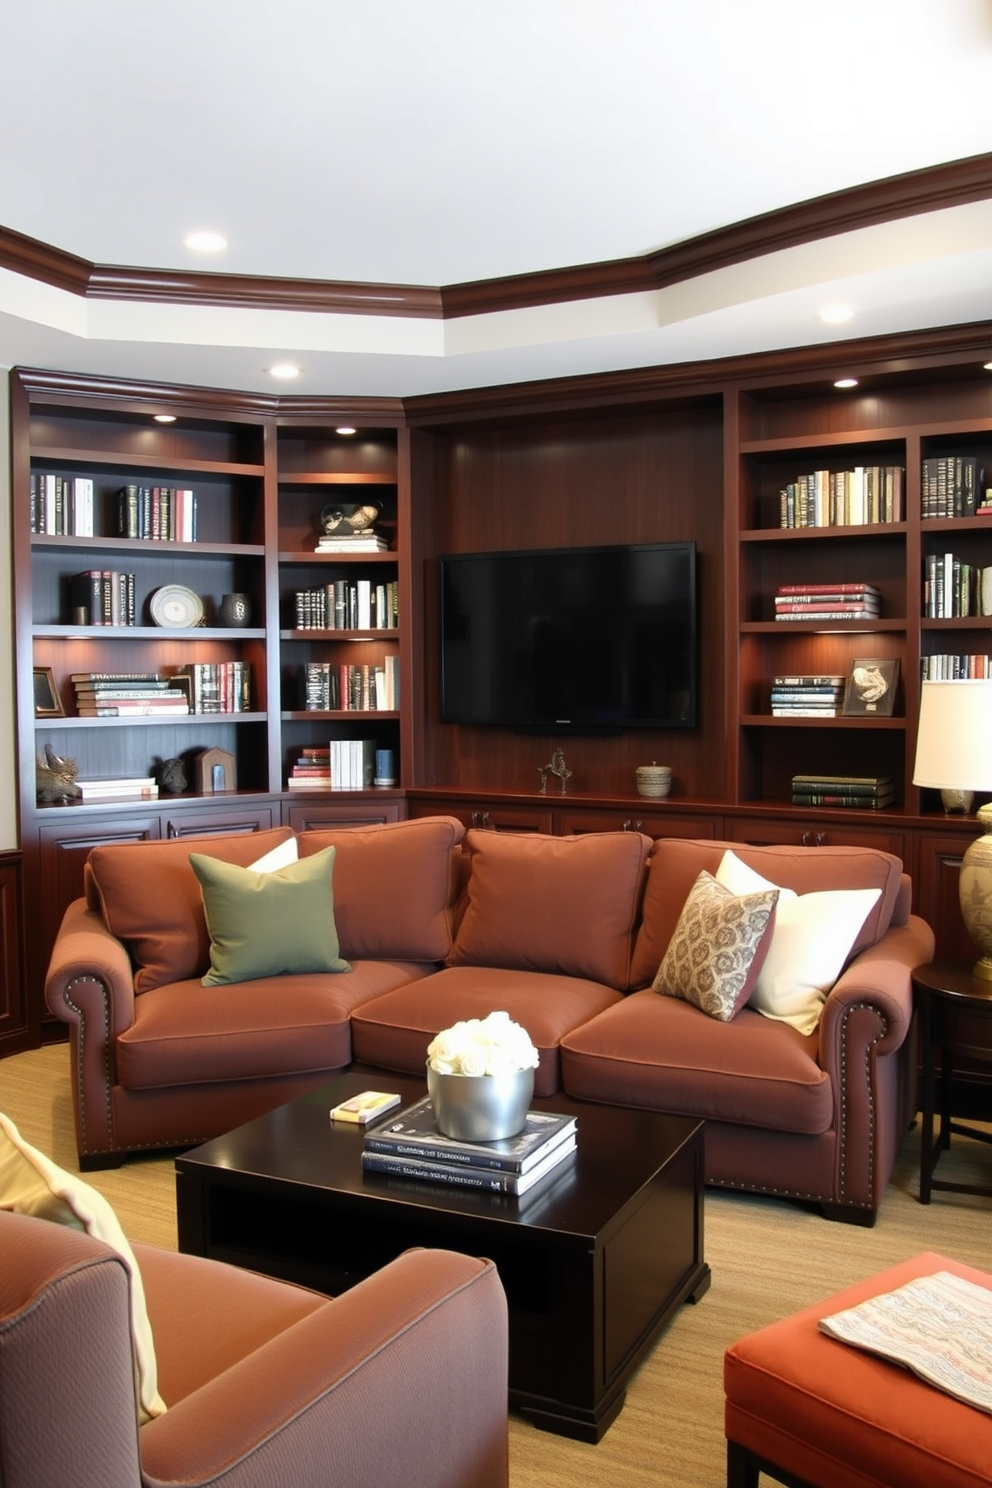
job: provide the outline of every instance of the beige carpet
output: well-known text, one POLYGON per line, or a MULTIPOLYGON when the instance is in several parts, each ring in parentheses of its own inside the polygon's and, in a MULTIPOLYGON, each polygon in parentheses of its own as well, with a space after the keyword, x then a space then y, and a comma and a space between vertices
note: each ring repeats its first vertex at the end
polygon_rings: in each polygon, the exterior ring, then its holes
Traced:
MULTIPOLYGON (((917 1202, 918 1137, 911 1132, 874 1230, 826 1222, 816 1213, 788 1203, 710 1191, 707 1196, 705 1254, 714 1274, 711 1289, 698 1305, 683 1307, 632 1381, 622 1413, 598 1446, 577 1443, 539 1431, 511 1417, 511 1488, 603 1488, 604 1484, 641 1488, 715 1488, 725 1483, 721 1371, 723 1350, 735 1338, 920 1250, 936 1250, 985 1269, 992 1268, 992 1199, 940 1193, 927 1208, 917 1202)), ((0 1060, 0 1108, 16 1122, 25 1137, 72 1171, 76 1169, 66 1048, 58 1046, 0 1060)), ((131 1239, 172 1247, 176 1244, 172 1159, 143 1157, 117 1170, 87 1175, 114 1206, 131 1239)), ((962 1140, 942 1161, 941 1176, 992 1183, 992 1149, 962 1140)))

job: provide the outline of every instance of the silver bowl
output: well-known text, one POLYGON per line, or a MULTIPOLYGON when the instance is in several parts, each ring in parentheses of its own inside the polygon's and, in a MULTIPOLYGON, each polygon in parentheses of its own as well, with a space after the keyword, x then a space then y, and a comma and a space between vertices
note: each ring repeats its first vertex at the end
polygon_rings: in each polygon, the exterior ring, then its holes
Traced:
POLYGON ((516 1135, 523 1129, 533 1096, 535 1070, 531 1069, 500 1075, 472 1076, 437 1072, 427 1063, 427 1086, 438 1130, 444 1135, 455 1140, 478 1142, 498 1141, 516 1135))

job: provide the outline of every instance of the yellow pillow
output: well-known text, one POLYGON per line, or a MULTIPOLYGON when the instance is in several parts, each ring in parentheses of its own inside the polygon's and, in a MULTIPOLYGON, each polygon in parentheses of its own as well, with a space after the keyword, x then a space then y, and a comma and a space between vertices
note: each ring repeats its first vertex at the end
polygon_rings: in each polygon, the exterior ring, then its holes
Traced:
POLYGON ((142 1282, 135 1257, 109 1202, 88 1184, 57 1166, 22 1138, 13 1122, 0 1112, 0 1209, 64 1224, 87 1233, 119 1252, 130 1270, 131 1321, 140 1424, 164 1413, 167 1408, 157 1390, 157 1367, 142 1282))

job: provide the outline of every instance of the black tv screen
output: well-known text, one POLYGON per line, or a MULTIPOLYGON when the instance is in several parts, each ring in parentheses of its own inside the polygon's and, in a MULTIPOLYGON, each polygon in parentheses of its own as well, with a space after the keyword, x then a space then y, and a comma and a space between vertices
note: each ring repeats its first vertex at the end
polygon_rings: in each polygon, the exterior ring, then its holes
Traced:
POLYGON ((496 725, 519 731, 598 733, 637 728, 693 728, 696 724, 697 692, 696 547, 692 542, 442 555, 440 559, 441 712, 442 722, 496 725))

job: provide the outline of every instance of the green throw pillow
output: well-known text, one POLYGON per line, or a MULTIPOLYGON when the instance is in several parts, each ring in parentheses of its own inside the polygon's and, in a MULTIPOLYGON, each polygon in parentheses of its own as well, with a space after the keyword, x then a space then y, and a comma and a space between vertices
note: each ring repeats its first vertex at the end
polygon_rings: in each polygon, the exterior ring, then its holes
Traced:
POLYGON ((352 968, 340 955, 333 910, 332 878, 335 848, 331 847, 274 872, 260 872, 197 853, 190 853, 190 862, 201 886, 210 941, 211 968, 202 979, 203 986, 225 984, 290 973, 345 972, 352 968))

